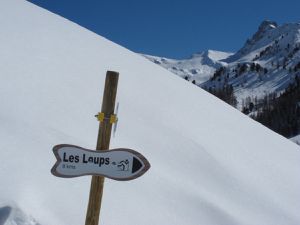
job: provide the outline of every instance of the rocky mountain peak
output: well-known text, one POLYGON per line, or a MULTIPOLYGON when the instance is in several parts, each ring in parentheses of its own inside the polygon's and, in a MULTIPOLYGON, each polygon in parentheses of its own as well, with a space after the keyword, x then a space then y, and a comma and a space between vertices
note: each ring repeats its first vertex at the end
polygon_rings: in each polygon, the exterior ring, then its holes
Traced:
POLYGON ((275 21, 265 20, 260 24, 260 25, 258 30, 261 31, 267 30, 269 29, 273 29, 278 27, 278 25, 275 21))
POLYGON ((260 25, 257 32, 256 32, 252 38, 251 40, 250 38, 250 42, 255 42, 262 38, 265 34, 268 31, 272 29, 276 29, 278 26, 276 22, 268 20, 264 20, 260 25))

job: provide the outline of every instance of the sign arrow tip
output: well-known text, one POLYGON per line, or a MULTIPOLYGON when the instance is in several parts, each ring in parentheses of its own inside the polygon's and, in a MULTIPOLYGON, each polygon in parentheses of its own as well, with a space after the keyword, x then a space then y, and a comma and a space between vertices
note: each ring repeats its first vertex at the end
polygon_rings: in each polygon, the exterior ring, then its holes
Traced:
POLYGON ((133 157, 133 160, 132 173, 134 173, 140 169, 143 165, 142 164, 137 158, 133 157))

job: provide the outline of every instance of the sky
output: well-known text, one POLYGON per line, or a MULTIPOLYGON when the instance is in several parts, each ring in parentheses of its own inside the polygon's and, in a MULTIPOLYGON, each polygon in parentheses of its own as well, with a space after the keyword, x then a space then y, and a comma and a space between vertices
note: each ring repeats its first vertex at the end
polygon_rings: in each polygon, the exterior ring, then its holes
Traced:
POLYGON ((135 52, 178 59, 187 58, 194 53, 204 51, 209 49, 230 52, 234 52, 241 48, 247 39, 253 35, 262 21, 267 19, 276 21, 279 24, 290 22, 300 22, 300 0, 294 0, 277 1, 271 0, 253 0, 249 1, 241 0, 211 0, 207 1, 193 0, 28 0, 31 2, 68 19, 106 38, 135 52))

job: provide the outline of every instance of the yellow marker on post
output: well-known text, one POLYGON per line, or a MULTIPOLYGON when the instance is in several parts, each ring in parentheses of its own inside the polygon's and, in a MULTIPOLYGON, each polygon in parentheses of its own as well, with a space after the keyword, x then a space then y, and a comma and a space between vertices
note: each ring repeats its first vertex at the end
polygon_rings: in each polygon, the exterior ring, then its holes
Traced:
POLYGON ((106 115, 103 113, 99 113, 96 115, 94 116, 96 117, 98 121, 102 122, 106 119, 110 119, 109 120, 111 124, 112 124, 116 123, 118 119, 116 115, 114 114, 110 115, 110 116, 109 118, 104 116, 106 115))
POLYGON ((94 116, 96 117, 98 121, 103 122, 105 117, 105 114, 103 113, 99 113, 96 115, 94 116))
POLYGON ((111 125, 112 124, 117 122, 117 117, 114 113, 112 116, 111 114, 110 120, 111 125))

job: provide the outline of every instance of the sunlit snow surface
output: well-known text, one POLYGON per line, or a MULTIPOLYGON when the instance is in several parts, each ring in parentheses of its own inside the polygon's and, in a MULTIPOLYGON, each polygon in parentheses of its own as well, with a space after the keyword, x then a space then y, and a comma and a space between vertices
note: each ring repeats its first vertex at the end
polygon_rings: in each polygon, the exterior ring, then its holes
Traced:
MULTIPOLYGON (((0 153, 0 207, 9 207, 13 210, 20 209, 25 218, 33 218, 43 225, 80 225, 84 223, 90 182, 90 177, 64 179, 51 176, 50 170, 55 160, 51 146, 62 143, 74 144, 87 148, 95 148, 98 124, 94 116, 100 109, 106 69, 120 71, 118 98, 120 103, 118 131, 111 144, 112 148, 123 147, 135 149, 143 154, 151 163, 151 169, 141 178, 128 182, 106 180, 101 215, 101 224, 110 225, 154 225, 193 225, 197 224, 214 225, 298 225, 300 221, 300 183, 299 179, 300 157, 299 146, 265 128, 209 94, 138 55, 74 24, 69 21, 21 0, 1 0, 0 5, 0 153)), ((7 214, 6 225, 13 220, 12 214, 7 214)))
POLYGON ((167 58, 148 55, 142 55, 154 63, 159 65, 173 73, 179 76, 197 84, 201 84, 209 79, 214 74, 215 70, 223 66, 227 65, 227 63, 220 61, 227 58, 232 55, 232 53, 210 50, 194 54, 188 59, 169 59, 167 58))

